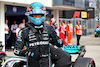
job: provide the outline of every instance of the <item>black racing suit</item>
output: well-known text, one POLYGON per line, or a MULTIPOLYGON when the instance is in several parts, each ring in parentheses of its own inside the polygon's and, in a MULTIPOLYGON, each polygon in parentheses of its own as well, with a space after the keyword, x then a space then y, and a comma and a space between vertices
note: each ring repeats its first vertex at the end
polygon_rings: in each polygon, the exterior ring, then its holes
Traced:
POLYGON ((59 47, 61 47, 61 44, 57 42, 59 41, 56 41, 61 39, 57 36, 56 32, 55 32, 53 27, 48 25, 46 26, 44 26, 44 28, 40 30, 35 29, 33 25, 33 23, 26 23, 32 27, 28 27, 28 26, 25 28, 19 31, 18 36, 15 47, 14 52, 15 55, 21 56, 25 56, 26 53, 29 52, 30 52, 34 53, 35 54, 31 56, 30 54, 29 56, 29 53, 28 54, 29 58, 28 65, 30 67, 49 67, 49 60, 48 58, 49 52, 48 48, 50 47, 51 57, 52 63, 55 63, 55 67, 69 67, 69 66, 71 63, 71 56, 66 52, 59 48, 55 48, 53 45, 55 45, 59 47), (24 51, 22 50, 24 46, 25 45, 27 46, 27 50, 24 51), (52 45, 50 45, 49 44, 49 40, 50 42, 52 45))

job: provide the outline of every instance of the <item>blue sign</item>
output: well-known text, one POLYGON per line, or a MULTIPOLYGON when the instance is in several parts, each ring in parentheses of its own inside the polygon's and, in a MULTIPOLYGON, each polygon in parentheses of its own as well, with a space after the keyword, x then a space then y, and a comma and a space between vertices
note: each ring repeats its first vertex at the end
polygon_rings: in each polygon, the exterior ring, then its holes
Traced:
POLYGON ((51 12, 51 10, 47 9, 47 13, 49 14, 46 15, 51 16, 52 15, 51 12))
POLYGON ((6 13, 10 13, 21 14, 25 14, 26 10, 26 7, 19 6, 9 5, 4 6, 6 7, 6 13))

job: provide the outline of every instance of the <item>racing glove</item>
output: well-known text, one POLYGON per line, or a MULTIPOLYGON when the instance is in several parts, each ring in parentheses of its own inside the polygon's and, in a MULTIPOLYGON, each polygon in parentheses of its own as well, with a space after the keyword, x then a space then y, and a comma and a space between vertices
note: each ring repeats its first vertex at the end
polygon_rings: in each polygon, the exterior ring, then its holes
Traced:
POLYGON ((58 45, 56 46, 61 47, 63 46, 63 42, 62 39, 58 39, 58 41, 57 39, 58 45))
POLYGON ((34 53, 32 52, 27 51, 25 54, 26 56, 33 57, 34 55, 34 53))
POLYGON ((14 52, 17 52, 16 54, 16 56, 18 52, 18 57, 19 56, 29 56, 33 57, 34 55, 34 53, 29 51, 30 50, 24 49, 21 51, 19 51, 15 49, 14 52))

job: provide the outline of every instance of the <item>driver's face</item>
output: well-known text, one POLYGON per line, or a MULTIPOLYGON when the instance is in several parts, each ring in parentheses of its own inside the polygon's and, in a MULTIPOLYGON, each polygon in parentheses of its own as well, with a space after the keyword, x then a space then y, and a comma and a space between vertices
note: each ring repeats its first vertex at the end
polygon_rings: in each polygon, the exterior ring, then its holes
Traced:
POLYGON ((43 15, 32 15, 32 17, 41 17, 43 15))

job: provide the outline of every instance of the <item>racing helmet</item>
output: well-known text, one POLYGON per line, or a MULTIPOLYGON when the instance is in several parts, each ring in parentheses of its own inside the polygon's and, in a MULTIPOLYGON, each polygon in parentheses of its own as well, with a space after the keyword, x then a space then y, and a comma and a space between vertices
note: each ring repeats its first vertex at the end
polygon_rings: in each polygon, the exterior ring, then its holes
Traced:
POLYGON ((27 15, 29 20, 35 24, 33 25, 39 26, 37 25, 41 25, 44 21, 46 17, 46 8, 42 5, 44 4, 37 2, 35 2, 31 4, 30 5, 27 9, 26 15, 27 15))

